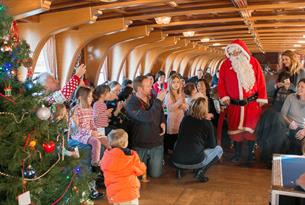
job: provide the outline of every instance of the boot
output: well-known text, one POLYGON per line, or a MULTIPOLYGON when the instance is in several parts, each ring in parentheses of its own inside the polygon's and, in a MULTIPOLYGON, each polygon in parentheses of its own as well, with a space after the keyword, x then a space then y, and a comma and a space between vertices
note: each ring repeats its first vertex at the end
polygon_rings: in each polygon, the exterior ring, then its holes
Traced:
POLYGON ((177 179, 181 179, 183 176, 183 170, 179 168, 176 168, 176 177, 177 179))
POLYGON ((249 141, 247 142, 248 146, 248 154, 247 161, 249 162, 253 162, 255 159, 254 151, 255 141, 249 141))
POLYGON ((200 182, 204 182, 203 183, 208 181, 210 179, 206 176, 205 175, 208 169, 218 161, 219 161, 219 157, 217 155, 211 162, 204 167, 200 169, 199 168, 195 174, 195 178, 197 178, 200 182))
POLYGON ((241 158, 242 150, 242 142, 238 142, 234 141, 234 145, 235 151, 234 155, 231 160, 233 163, 237 163, 240 162, 241 158))

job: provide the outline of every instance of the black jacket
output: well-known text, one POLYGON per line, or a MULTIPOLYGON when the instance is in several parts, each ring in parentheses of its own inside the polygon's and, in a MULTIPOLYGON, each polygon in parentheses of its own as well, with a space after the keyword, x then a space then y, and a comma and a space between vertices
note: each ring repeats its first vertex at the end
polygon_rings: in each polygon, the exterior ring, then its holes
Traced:
POLYGON ((162 102, 158 99, 153 98, 150 103, 150 105, 145 104, 142 100, 138 98, 134 95, 131 95, 127 102, 126 107, 126 111, 128 116, 131 121, 130 139, 131 141, 132 147, 147 148, 152 148, 163 144, 163 136, 160 136, 161 130, 160 124, 163 122, 165 123, 165 119, 163 111, 162 102))
POLYGON ((179 132, 177 140, 172 159, 175 163, 187 165, 197 164, 203 161, 205 157, 204 150, 210 148, 215 148, 217 144, 216 143, 216 138, 214 133, 214 129, 211 121, 207 120, 202 120, 196 119, 190 116, 185 116, 182 121, 180 125, 179 132))

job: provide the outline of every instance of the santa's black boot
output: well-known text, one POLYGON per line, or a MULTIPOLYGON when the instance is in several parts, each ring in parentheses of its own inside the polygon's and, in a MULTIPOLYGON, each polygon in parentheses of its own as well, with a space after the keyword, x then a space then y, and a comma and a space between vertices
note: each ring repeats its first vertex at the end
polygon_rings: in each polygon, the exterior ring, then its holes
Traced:
POLYGON ((242 142, 238 142, 234 141, 234 147, 235 151, 234 155, 231 160, 233 163, 239 163, 241 161, 242 147, 242 142))

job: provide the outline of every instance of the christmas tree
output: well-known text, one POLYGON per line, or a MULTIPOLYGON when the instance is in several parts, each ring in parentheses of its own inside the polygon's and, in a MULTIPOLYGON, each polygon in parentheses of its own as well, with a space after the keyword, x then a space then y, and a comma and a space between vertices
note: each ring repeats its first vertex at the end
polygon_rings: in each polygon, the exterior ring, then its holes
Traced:
POLYGON ((33 83, 31 79, 31 54, 30 49, 27 43, 19 38, 18 32, 16 24, 6 12, 6 8, 0 4, 0 197, 0 204, 18 204, 17 198, 22 194, 29 192, 32 204, 74 204, 89 203, 87 196, 89 195, 88 182, 91 177, 80 168, 79 160, 70 156, 65 156, 66 150, 66 135, 65 131, 68 125, 66 117, 64 113, 65 108, 60 105, 54 105, 50 108, 44 106, 46 97, 43 93, 42 87, 33 83))

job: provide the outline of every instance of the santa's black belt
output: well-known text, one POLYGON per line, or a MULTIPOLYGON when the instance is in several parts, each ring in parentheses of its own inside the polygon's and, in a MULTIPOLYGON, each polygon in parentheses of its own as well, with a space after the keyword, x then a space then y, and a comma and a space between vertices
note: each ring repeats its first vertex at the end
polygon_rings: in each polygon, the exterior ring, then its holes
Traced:
POLYGON ((237 99, 230 99, 230 103, 234 105, 244 106, 251 102, 256 100, 258 97, 257 93, 251 96, 246 99, 241 100, 237 99))

